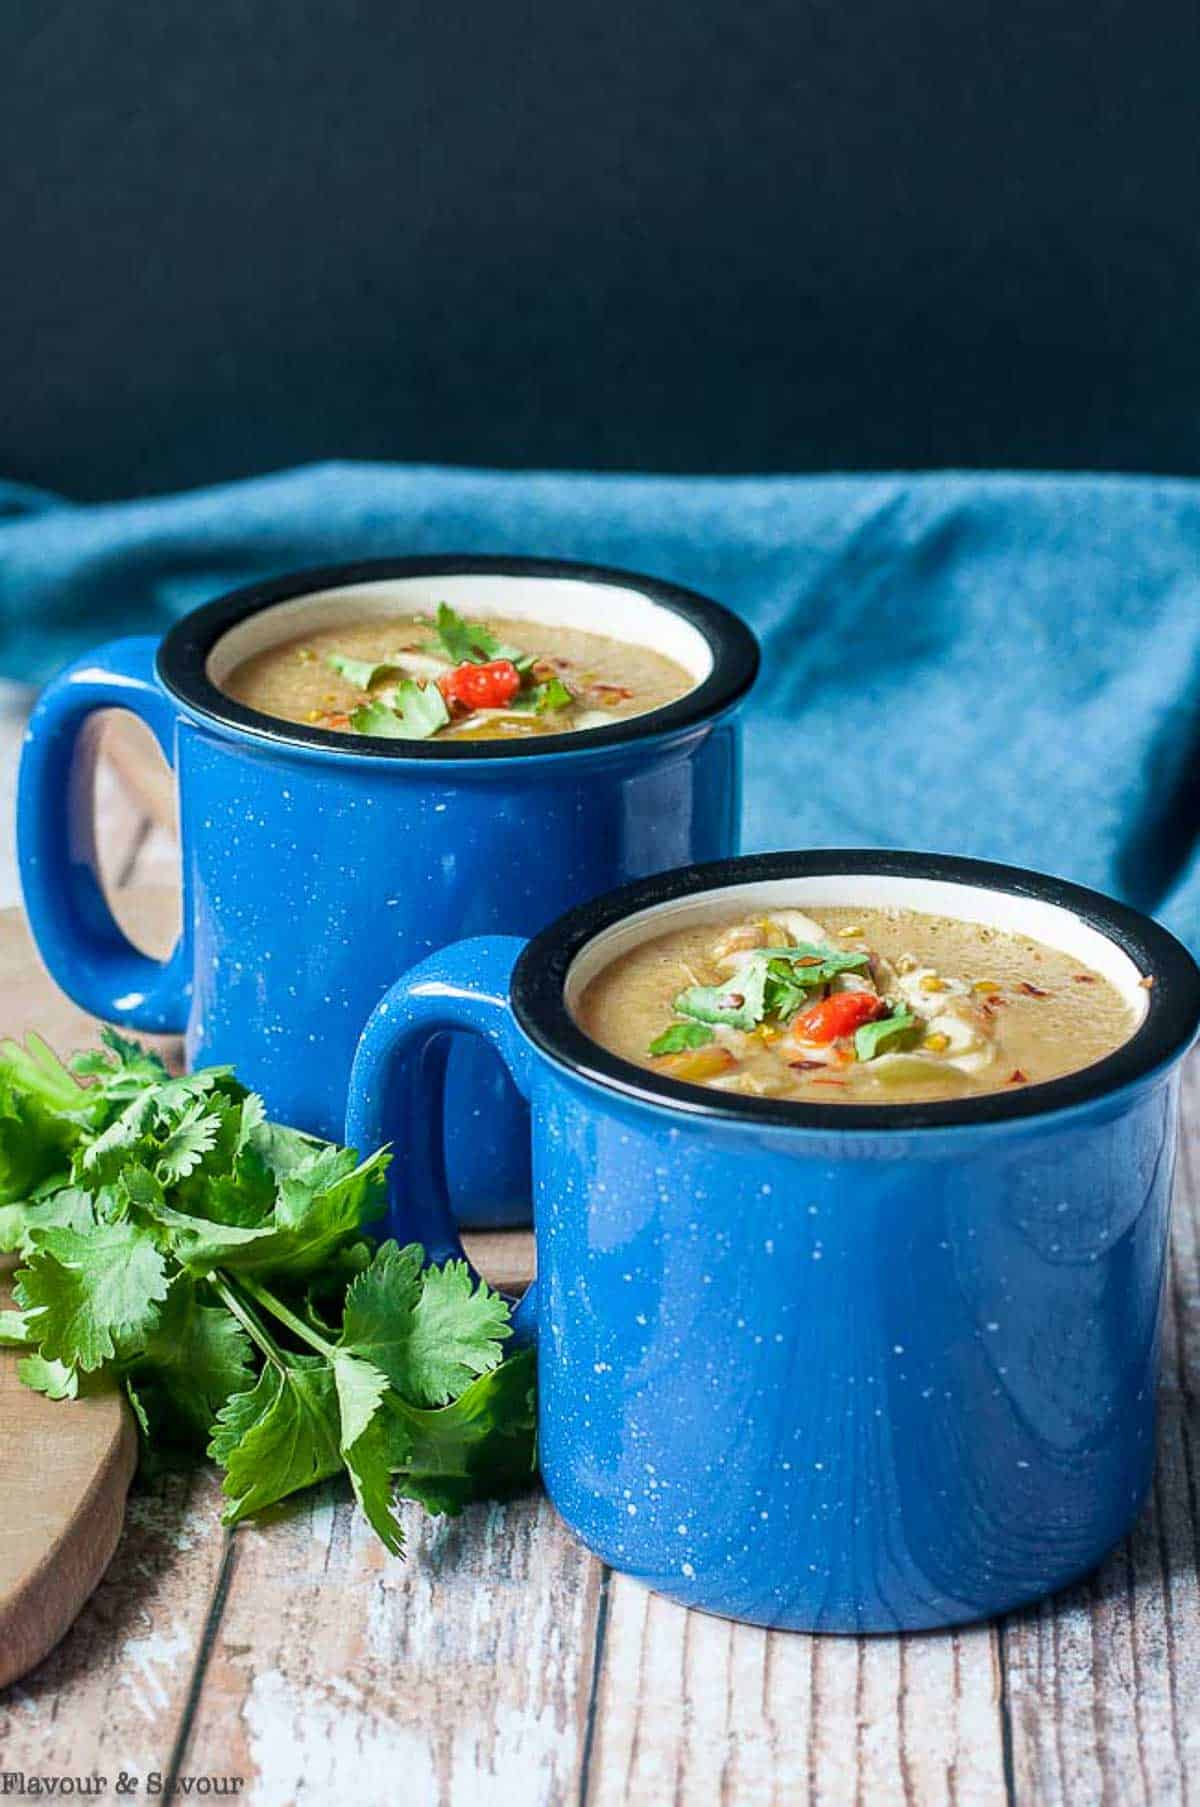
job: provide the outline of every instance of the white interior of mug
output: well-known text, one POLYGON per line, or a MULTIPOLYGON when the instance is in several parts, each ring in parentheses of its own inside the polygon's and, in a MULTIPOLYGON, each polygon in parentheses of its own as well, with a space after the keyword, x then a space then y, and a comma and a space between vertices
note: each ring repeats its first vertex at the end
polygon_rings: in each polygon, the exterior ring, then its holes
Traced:
POLYGON ((1136 1025, 1144 1019, 1148 1001, 1141 971, 1127 953, 1099 930, 1064 907, 1039 899, 952 881, 849 872, 805 876, 731 886, 656 905, 625 918, 591 940, 573 961, 565 984, 565 1001, 572 1014, 586 985, 614 960, 648 939, 708 920, 790 907, 802 910, 840 907, 912 910, 1025 935, 1086 965, 1111 982, 1135 1014, 1136 1025))
POLYGON ((441 601, 474 620, 500 617, 585 630, 655 651, 681 665, 698 685, 711 674, 714 659, 706 638, 692 624, 636 588, 576 579, 463 571, 459 574, 391 578, 338 587, 291 598, 259 610, 221 636, 207 659, 207 678, 219 688, 242 661, 290 639, 336 626, 343 620, 434 612, 441 601))

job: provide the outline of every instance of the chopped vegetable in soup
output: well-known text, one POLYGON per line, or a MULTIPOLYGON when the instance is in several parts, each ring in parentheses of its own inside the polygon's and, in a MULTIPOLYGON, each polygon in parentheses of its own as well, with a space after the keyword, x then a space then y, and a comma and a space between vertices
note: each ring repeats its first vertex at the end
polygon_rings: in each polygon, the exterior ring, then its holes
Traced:
POLYGON ((1063 952, 1005 931, 916 912, 828 908, 808 915, 789 908, 742 918, 712 919, 650 939, 613 962, 587 985, 577 1009, 578 1022, 600 1045, 655 1072, 723 1091, 808 1102, 882 1104, 974 1095, 1030 1085, 1089 1066, 1123 1044, 1136 1026, 1137 1014, 1109 981, 1063 952))
POLYGON ((680 665, 652 649, 572 628, 513 619, 465 620, 443 602, 434 616, 359 619, 266 649, 238 665, 223 685, 229 696, 267 715, 349 733, 397 739, 523 738, 598 727, 662 707, 693 688, 693 679, 680 665))

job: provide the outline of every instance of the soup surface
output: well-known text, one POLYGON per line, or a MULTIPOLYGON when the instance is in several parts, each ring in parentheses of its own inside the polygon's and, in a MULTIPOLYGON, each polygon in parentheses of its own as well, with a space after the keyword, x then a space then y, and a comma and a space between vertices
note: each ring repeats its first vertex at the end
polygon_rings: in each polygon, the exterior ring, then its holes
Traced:
POLYGON ((1063 952, 1006 931, 909 910, 820 909, 811 914, 778 908, 769 916, 717 917, 650 939, 612 962, 587 985, 575 1011, 581 1027, 599 1044, 652 1071, 719 1090, 807 1102, 877 1104, 928 1101, 1027 1086, 1087 1067, 1120 1046, 1136 1028, 1139 1015, 1108 980, 1063 952))
POLYGON ((662 707, 692 689, 695 681, 681 665, 651 649, 571 627, 507 618, 467 621, 443 603, 435 616, 406 615, 353 620, 269 647, 237 665, 222 686, 230 697, 269 716, 345 732, 394 738, 515 739, 598 727, 662 707))

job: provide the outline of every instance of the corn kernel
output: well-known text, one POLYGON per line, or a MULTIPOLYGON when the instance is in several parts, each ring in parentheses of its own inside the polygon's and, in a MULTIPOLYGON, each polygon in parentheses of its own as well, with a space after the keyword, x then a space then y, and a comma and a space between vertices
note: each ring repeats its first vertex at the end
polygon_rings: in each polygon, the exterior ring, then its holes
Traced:
POLYGON ((949 1047, 950 1043, 948 1035, 940 1032, 935 1032, 926 1036, 923 1041, 923 1047, 932 1052, 940 1054, 945 1052, 949 1047))
POLYGON ((1000 990, 1000 986, 995 982, 988 980, 978 980, 973 983, 972 989, 977 993, 983 995, 994 995, 1000 990))
POLYGON ((945 985, 943 980, 935 974, 928 974, 920 980, 920 989, 927 993, 936 993, 945 990, 945 985))
POLYGON ((838 932, 843 937, 852 937, 861 936, 862 932, 862 927, 859 923, 842 927, 838 932))

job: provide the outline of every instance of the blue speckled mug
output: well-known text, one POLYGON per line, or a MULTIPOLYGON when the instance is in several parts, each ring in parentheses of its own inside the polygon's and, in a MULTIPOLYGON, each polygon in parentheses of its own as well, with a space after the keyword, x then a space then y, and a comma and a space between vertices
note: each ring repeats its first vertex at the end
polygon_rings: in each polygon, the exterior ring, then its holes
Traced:
MULTIPOLYGON (((757 671, 758 647, 746 626, 715 604, 664 582, 606 569, 548 561, 467 556, 387 561, 291 575, 225 596, 184 617, 159 645, 149 636, 117 640, 76 662, 45 690, 31 720, 20 776, 18 838, 23 890, 32 929, 50 974, 85 1010, 151 1032, 185 1032, 188 1063, 231 1063, 277 1117, 328 1137, 341 1132, 349 1067, 362 1025, 396 973, 447 941, 482 932, 533 933, 568 906, 637 876, 737 850, 740 806, 740 731, 735 714, 757 671), (331 625, 342 615, 431 609, 443 599, 470 616, 508 615, 585 627, 668 653, 694 675, 695 687, 672 705, 601 728, 516 742, 358 739, 261 715, 228 698, 219 686, 235 664, 277 641, 331 625), (95 710, 125 708, 145 719, 177 774, 182 853, 183 935, 163 965, 132 948, 112 919, 99 885, 83 732, 95 710)), ((498 1061, 470 1041, 453 1051, 451 1181, 465 1221, 484 1225, 528 1216, 528 1134, 523 1107, 498 1061)))
POLYGON ((1184 948, 1151 920, 1076 886, 981 862, 911 854, 824 852, 751 858, 652 879, 570 913, 531 942, 478 938, 432 956, 395 985, 369 1021, 352 1073, 346 1138, 361 1147, 396 1140, 394 1233, 442 1257, 458 1250, 439 1164, 439 1046, 446 1031, 474 1030, 498 1047, 531 1105, 538 1282, 518 1308, 518 1327, 538 1343, 541 1469, 558 1512, 603 1560, 693 1607, 772 1626, 853 1633, 934 1627, 1005 1611, 1063 1585, 1092 1567, 1127 1529, 1150 1483, 1154 1451, 1155 1384, 1181 1060, 1200 1026, 1200 973, 1184 948), (1069 952, 1110 978, 1139 1009, 1140 1025, 1127 1043, 1087 1070, 1025 1089, 921 1105, 808 1105, 704 1090, 651 1074, 597 1047, 574 1023, 571 1002, 598 969, 640 940, 718 908, 743 911, 795 907, 899 905, 1018 930, 1069 952))

